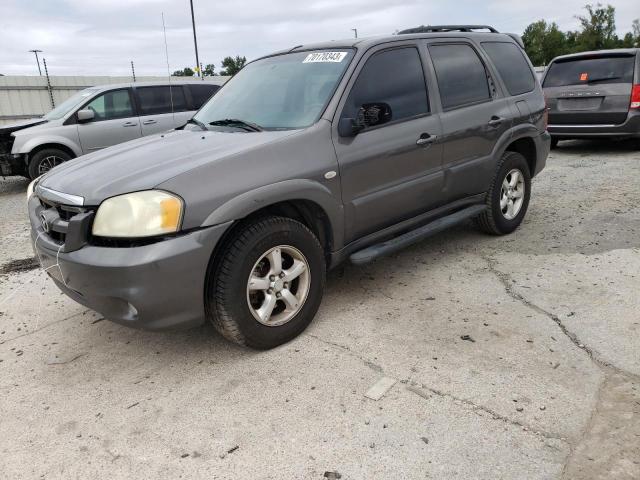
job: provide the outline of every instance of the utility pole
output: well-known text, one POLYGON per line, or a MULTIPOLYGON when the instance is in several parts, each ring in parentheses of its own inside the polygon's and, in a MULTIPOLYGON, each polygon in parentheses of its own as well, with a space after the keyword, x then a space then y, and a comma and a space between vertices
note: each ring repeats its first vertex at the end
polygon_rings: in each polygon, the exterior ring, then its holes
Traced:
POLYGON ((194 42, 195 49, 196 63, 198 74, 198 76, 202 76, 202 75, 198 53, 197 41, 196 32, 195 21, 193 4, 193 0, 190 0, 191 13, 192 21, 193 32, 194 42))
POLYGON ((39 59, 37 54, 42 52, 42 50, 34 49, 32 50, 30 50, 28 51, 34 53, 36 58, 38 67, 39 75, 42 76, 39 59))
POLYGON ((135 62, 131 61, 131 68, 132 72, 133 82, 136 82, 136 78, 135 74, 134 63, 135 62))
POLYGON ((355 35, 355 38, 358 38, 357 28, 352 28, 354 29, 350 29, 354 32, 355 35))

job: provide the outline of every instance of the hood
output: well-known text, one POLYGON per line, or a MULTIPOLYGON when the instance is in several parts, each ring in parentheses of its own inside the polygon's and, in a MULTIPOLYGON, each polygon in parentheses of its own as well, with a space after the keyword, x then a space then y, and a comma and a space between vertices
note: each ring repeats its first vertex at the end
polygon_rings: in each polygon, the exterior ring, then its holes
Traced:
POLYGON ((41 118, 30 119, 21 121, 7 125, 0 126, 0 135, 4 135, 9 134, 13 132, 27 128, 41 124, 45 123, 48 121, 41 118))
POLYGON ((225 158, 252 150, 295 133, 295 130, 254 132, 250 133, 209 132, 189 130, 176 130, 164 134, 145 137, 101 150, 64 163, 42 177, 39 185, 61 192, 83 197, 85 206, 97 205, 106 198, 126 193, 150 189, 176 176, 203 165, 218 161, 225 158))

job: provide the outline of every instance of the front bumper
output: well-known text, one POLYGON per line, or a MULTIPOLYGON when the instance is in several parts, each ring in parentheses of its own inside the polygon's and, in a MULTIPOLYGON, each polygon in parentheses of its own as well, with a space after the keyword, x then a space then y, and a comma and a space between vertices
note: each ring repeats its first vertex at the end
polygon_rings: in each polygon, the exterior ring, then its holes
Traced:
POLYGON ((548 130, 553 137, 561 139, 578 138, 604 138, 608 137, 621 138, 640 138, 640 112, 633 111, 629 113, 627 120, 623 123, 618 125, 591 125, 587 124, 575 125, 553 124, 548 124, 548 130))
POLYGON ((205 318, 204 302, 205 280, 208 264, 214 249, 229 224, 217 225, 147 245, 132 247, 103 247, 88 245, 68 253, 45 233, 32 205, 33 199, 30 203, 31 239, 34 250, 43 267, 62 291, 74 300, 102 314, 105 318, 120 324, 148 330, 181 329, 188 328, 202 324, 205 318))

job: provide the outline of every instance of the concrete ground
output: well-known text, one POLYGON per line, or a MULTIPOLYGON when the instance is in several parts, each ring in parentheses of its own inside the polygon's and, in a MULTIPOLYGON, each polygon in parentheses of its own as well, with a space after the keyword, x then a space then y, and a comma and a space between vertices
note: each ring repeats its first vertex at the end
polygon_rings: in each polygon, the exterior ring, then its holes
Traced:
POLYGON ((522 227, 512 235, 500 238, 485 236, 467 224, 365 267, 348 266, 329 275, 325 297, 317 318, 301 337, 268 353, 245 350, 226 343, 209 326, 183 333, 146 333, 117 326, 63 296, 33 262, 24 210, 26 180, 0 181, 0 478, 34 478, 405 479, 639 479, 640 471, 640 151, 628 143, 571 142, 553 152, 543 173, 535 180, 530 210, 522 227), (364 394, 384 376, 396 383, 377 401, 364 394))

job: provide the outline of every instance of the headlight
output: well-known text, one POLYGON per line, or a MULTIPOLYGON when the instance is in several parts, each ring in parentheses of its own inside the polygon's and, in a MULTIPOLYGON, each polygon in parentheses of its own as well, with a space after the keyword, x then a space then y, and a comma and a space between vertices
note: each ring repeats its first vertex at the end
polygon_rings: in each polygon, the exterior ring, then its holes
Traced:
POLYGON ((167 192, 151 190, 132 193, 110 198, 102 202, 98 209, 93 225, 92 231, 93 235, 105 237, 145 237, 175 232, 179 230, 183 212, 183 201, 178 197, 167 192))
POLYGON ((36 185, 39 179, 40 178, 37 178, 32 181, 29 184, 27 188, 27 201, 29 200, 33 193, 36 185))

